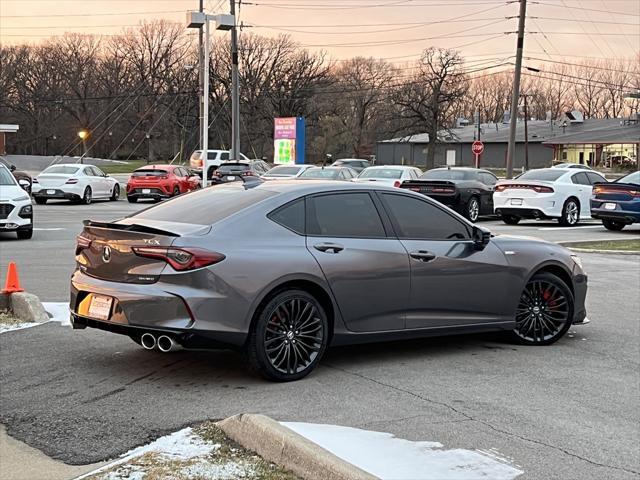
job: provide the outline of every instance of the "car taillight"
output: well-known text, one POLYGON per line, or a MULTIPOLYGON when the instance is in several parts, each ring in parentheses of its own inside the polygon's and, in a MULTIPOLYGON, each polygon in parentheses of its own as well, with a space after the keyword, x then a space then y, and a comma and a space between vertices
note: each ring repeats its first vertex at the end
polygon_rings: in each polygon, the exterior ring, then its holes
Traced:
POLYGON ((76 247, 75 254, 77 255, 85 249, 89 248, 91 246, 92 240, 80 234, 76 238, 76 247))
POLYGON ((246 171, 241 173, 242 176, 255 176, 255 174, 251 171, 246 171))
POLYGON ((186 271, 200 268, 215 264, 225 259, 225 255, 218 253, 196 248, 152 247, 132 247, 133 252, 138 256, 162 260, 169 264, 175 271, 186 271))
POLYGON ((554 192, 553 188, 544 186, 533 186, 533 190, 539 193, 552 193, 554 192))
POLYGON ((64 183, 69 184, 76 184, 78 183, 78 179, 75 179, 73 178, 68 180, 64 183))
POLYGON ((394 182, 394 187, 399 188, 401 186, 401 182, 397 180, 395 181, 394 182))
POLYGON ((163 176, 159 176, 159 179, 166 179, 169 177, 165 175, 161 175, 163 176))
POLYGON ((554 189, 550 187, 544 186, 524 184, 511 184, 507 185, 497 185, 494 190, 498 192, 502 192, 508 189, 528 189, 533 190, 538 193, 553 193, 554 189))
POLYGON ((448 188, 435 187, 431 189, 432 194, 433 193, 454 193, 456 189, 448 188))

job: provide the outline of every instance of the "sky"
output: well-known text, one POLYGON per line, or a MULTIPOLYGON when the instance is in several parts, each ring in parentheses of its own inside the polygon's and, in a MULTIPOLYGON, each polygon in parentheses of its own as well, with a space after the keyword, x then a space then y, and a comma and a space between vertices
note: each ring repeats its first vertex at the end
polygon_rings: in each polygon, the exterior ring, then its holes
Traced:
MULTIPOLYGON (((310 50, 325 50, 332 59, 342 59, 360 55, 386 59, 395 63, 403 63, 417 58, 422 49, 432 46, 459 49, 467 60, 500 59, 515 54, 518 2, 506 0, 242 0, 238 19, 244 26, 242 31, 271 36, 287 34, 310 50)), ((640 0, 528 0, 525 55, 548 60, 603 58, 630 58, 640 50, 640 0)), ((198 9, 198 0, 0 0, 0 40, 4 44, 37 43, 53 35, 75 32, 109 35, 117 34, 124 28, 134 28, 142 20, 164 19, 185 23, 186 11, 198 9)), ((208 13, 228 13, 229 0, 203 0, 208 13)))

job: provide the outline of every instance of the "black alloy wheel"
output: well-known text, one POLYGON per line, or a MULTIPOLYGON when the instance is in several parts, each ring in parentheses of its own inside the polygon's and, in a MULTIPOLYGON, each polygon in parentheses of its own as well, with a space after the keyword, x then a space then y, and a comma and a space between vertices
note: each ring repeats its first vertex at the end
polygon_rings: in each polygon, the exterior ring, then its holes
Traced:
POLYGON ((464 216, 470 221, 474 223, 476 222, 479 216, 480 208, 480 204, 477 197, 471 197, 467 203, 464 216))
POLYGON ((120 188, 118 184, 116 183, 114 186, 112 194, 110 198, 111 201, 116 201, 119 199, 120 193, 120 188))
POLYGON ((625 225, 625 223, 619 221, 606 219, 603 219, 602 222, 605 228, 612 231, 620 231, 624 229, 625 225))
POLYGON ((176 185, 173 190, 172 196, 174 197, 180 195, 180 190, 179 186, 176 185))
POLYGON ((253 369, 269 380, 280 381, 293 381, 304 377, 313 370, 324 353, 328 342, 328 321, 323 308, 311 294, 301 290, 290 290, 279 293, 268 302, 261 311, 248 341, 247 352, 249 362, 253 369))
POLYGON ((87 205, 91 204, 92 198, 92 192, 90 187, 86 187, 81 201, 83 204, 87 205))
POLYGON ((563 226, 572 226, 576 225, 579 221, 580 217, 580 207, 578 203, 574 198, 570 198, 564 204, 559 222, 563 226))
POLYGON ((561 338, 571 326, 574 313, 574 298, 572 292, 564 282, 556 276, 549 273, 541 273, 533 276, 526 285, 522 293, 516 312, 516 326, 513 332, 515 339, 521 343, 529 345, 549 345, 561 338))

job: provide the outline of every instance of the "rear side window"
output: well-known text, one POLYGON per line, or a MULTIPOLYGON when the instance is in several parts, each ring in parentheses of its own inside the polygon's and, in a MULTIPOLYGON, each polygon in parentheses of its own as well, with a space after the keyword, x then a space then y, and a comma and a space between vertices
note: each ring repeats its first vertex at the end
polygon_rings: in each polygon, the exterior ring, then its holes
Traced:
POLYGON ((394 220, 394 224, 399 238, 405 239, 428 240, 440 240, 463 239, 469 238, 468 228, 461 222, 454 217, 438 207, 420 199, 403 195, 389 194, 384 193, 382 197, 386 207, 394 220))
POLYGON ((479 172, 480 181, 484 184, 487 185, 492 186, 496 184, 497 182, 497 178, 491 174, 486 172, 479 172))
POLYGON ((585 172, 585 173, 591 184, 608 182, 607 181, 607 180, 599 175, 595 173, 591 172, 585 172))
POLYGON ((228 161, 229 159, 229 153, 227 152, 222 152, 220 155, 220 160, 223 161, 228 161))
POLYGON ((242 187, 232 186, 217 186, 196 191, 159 204, 130 217, 134 219, 138 218, 159 221, 205 225, 210 225, 230 216, 250 206, 273 196, 275 192, 255 188, 246 190, 242 187))
POLYGON ((373 238, 386 237, 384 227, 377 210, 369 194, 364 193, 341 193, 317 196, 308 198, 307 203, 307 219, 306 230, 308 235, 332 237, 348 237, 373 238))
POLYGON ((588 178, 586 174, 587 173, 581 172, 580 173, 574 174, 571 179, 574 184, 588 185, 592 185, 588 178))
POLYGON ((271 220, 299 234, 303 235, 305 230, 305 203, 304 199, 298 199, 283 206, 268 215, 271 220))

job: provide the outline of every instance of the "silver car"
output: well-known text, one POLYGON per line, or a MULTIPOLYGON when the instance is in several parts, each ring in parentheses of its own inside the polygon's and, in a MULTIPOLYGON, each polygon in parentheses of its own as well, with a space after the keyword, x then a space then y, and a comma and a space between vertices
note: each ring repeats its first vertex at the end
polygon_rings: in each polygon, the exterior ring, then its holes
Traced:
POLYGON ((489 232, 472 224, 459 215, 425 196, 391 187, 343 182, 290 180, 266 182, 248 190, 240 182, 214 187, 183 195, 112 223, 87 221, 76 245, 77 268, 71 279, 70 309, 74 328, 92 327, 127 335, 146 349, 167 352, 179 346, 186 348, 234 347, 244 350, 253 368, 268 379, 279 381, 299 380, 315 368, 328 346, 435 335, 507 330, 516 341, 531 345, 548 345, 562 337, 572 324, 586 322, 585 302, 587 279, 576 256, 562 246, 535 240, 502 236, 492 237, 489 232))

